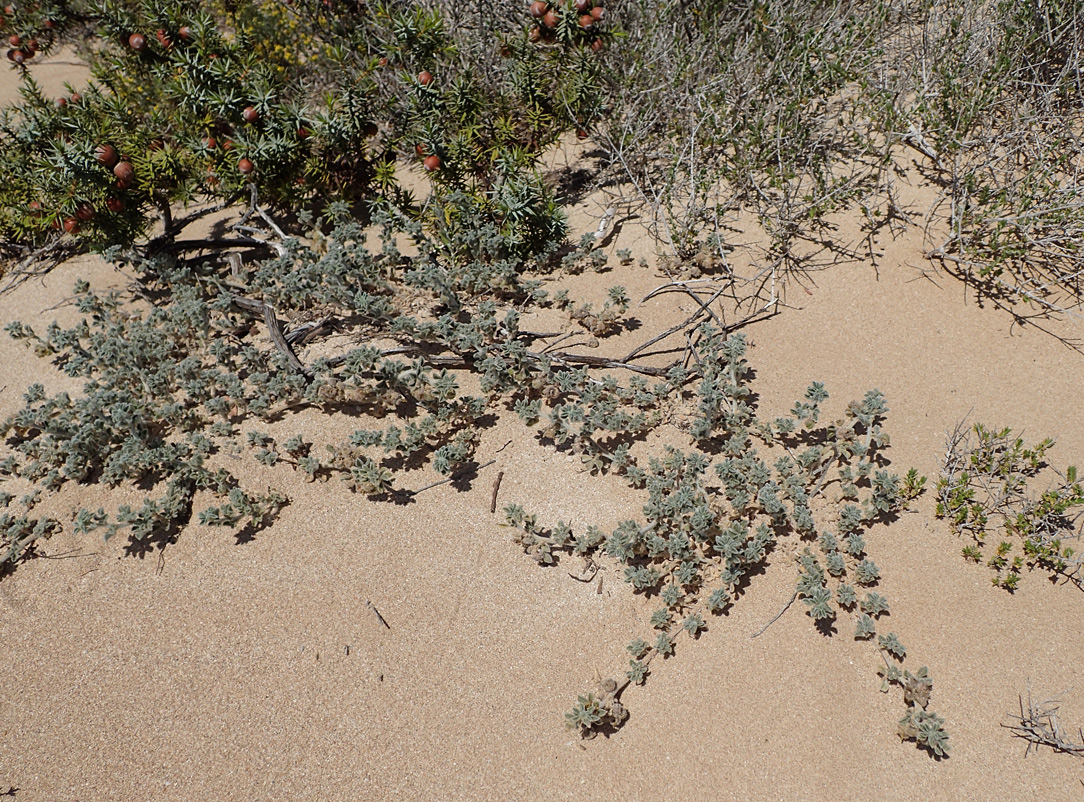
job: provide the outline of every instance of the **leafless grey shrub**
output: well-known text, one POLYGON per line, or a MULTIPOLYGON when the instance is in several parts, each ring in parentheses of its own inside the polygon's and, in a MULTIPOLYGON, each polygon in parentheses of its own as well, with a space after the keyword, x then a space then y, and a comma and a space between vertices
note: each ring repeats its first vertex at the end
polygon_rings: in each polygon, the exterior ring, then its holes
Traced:
POLYGON ((1072 733, 1066 733, 1058 719, 1059 706, 1057 698, 1037 703, 1033 700, 1029 681, 1026 699, 1022 694, 1019 698, 1019 713, 1009 714, 1010 721, 1001 725, 1012 731, 1015 736, 1022 738, 1028 742, 1024 755, 1041 746, 1048 746, 1056 751, 1084 758, 1084 730, 1078 728, 1075 738, 1072 733))

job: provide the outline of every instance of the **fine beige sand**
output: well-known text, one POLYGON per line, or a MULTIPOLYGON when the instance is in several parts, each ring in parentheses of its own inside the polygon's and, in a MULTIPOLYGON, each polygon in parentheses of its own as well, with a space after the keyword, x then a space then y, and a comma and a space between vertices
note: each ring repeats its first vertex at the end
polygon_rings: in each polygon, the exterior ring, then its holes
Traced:
MULTIPOLYGON (((908 667, 928 665, 935 684, 931 706, 949 722, 952 756, 939 762, 894 735, 903 707, 899 692, 880 694, 876 650, 843 632, 825 639, 796 604, 756 640, 749 637, 774 616, 794 591, 795 565, 779 552, 742 598, 694 643, 681 639, 675 656, 654 662, 648 683, 624 693, 632 717, 616 735, 584 742, 563 727, 563 713, 597 678, 625 670, 625 644, 646 632, 651 603, 632 594, 613 564, 604 563, 602 591, 569 578, 579 560, 544 569, 525 557, 489 510, 492 481, 503 470, 499 501, 521 503, 544 521, 608 527, 638 514, 643 499, 617 478, 593 476, 508 416, 481 434, 480 460, 497 459, 465 491, 436 487, 405 507, 370 502, 335 483, 306 485, 286 470, 265 469, 249 457, 231 466, 247 487, 277 486, 293 499, 274 526, 240 546, 230 532, 192 525, 161 556, 127 557, 123 538, 76 537, 68 526, 0 584, 0 789, 21 802, 116 800, 904 800, 1082 799, 1084 761, 1042 748, 1025 758, 1025 744, 1001 726, 1029 684, 1038 698, 1060 696, 1065 726, 1084 725, 1084 593, 1027 572, 1014 596, 991 586, 989 569, 964 563, 960 539, 934 517, 931 491, 890 527, 875 526, 866 537, 891 606, 890 626, 908 647, 908 667)), ((915 227, 875 240, 870 257, 836 265, 791 284, 781 314, 747 328, 762 412, 782 415, 813 379, 827 384, 830 417, 875 386, 888 396, 893 470, 917 467, 934 485, 947 434, 962 418, 1011 427, 1031 438, 1058 436, 1051 460, 1060 466, 1084 460, 1080 412, 1084 356, 988 307, 925 259, 922 231, 915 227)), ((79 277, 99 287, 124 285, 126 278, 91 257, 76 259, 0 298, 0 322, 71 323, 77 314, 62 303, 79 277)), ((598 302, 618 283, 636 300, 666 281, 641 226, 629 220, 614 243, 651 262, 561 279, 573 296, 598 302)), ((30 382, 76 392, 80 387, 7 336, 0 338, 0 416, 12 413, 30 382)), ((633 308, 642 328, 605 341, 594 354, 619 354, 691 311, 689 297, 670 293, 633 308)), ((274 432, 333 442, 359 426, 354 417, 306 412, 276 425, 274 432)), ((64 491, 53 510, 67 522, 75 508, 137 502, 138 490, 90 487, 64 491)), ((82 75, 71 65, 43 65, 35 70, 49 93, 82 75)), ((571 211, 577 234, 592 229, 607 200, 596 196, 571 211)), ((920 221, 936 192, 918 183, 901 187, 901 197, 920 221)), ((836 215, 838 241, 861 245, 858 213, 836 215)), ((666 429, 649 438, 644 451, 682 441, 680 431, 666 429)), ((1055 324, 1062 335, 1084 338, 1079 319, 1055 324)), ((13 72, 0 76, 0 102, 11 102, 13 72)), ((567 149, 551 159, 553 169, 584 157, 567 149)), ((434 474, 419 470, 402 484, 422 487, 434 474)))

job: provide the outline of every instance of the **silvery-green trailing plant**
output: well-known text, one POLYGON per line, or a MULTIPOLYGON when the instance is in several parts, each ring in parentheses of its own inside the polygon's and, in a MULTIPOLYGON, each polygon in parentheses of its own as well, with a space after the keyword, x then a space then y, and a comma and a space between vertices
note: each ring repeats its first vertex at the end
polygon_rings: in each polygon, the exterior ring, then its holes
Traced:
POLYGON ((927 668, 923 666, 914 674, 886 660, 883 667, 878 669, 878 673, 883 677, 882 689, 887 691, 892 684, 902 687, 904 694, 904 701, 908 708, 903 718, 899 721, 897 733, 902 740, 912 740, 936 757, 945 757, 950 750, 949 736, 944 726, 946 721, 927 707, 932 689, 932 681, 929 677, 927 668))
POLYGON ((1007 427, 995 431, 979 423, 968 428, 961 422, 949 436, 937 489, 936 516, 947 519, 956 533, 967 535, 974 541, 963 547, 963 557, 977 563, 983 562, 994 571, 993 584, 1011 592, 1017 588, 1024 567, 1040 567, 1079 586, 1084 585, 1081 557, 1070 543, 1081 540, 1080 520, 1084 510, 1084 491, 1073 465, 1062 472, 1047 464, 1046 455, 1055 442, 1049 438, 1030 446, 1007 427), (1043 491, 1034 487, 1045 469, 1051 477, 1043 491))
POLYGON ((36 518, 30 517, 30 513, 40 500, 42 492, 36 491, 22 497, 18 502, 22 509, 15 508, 15 495, 5 492, 0 492, 0 505, 4 509, 0 514, 0 577, 12 569, 14 565, 35 549, 37 541, 48 537, 60 528, 60 522, 56 519, 48 516, 36 518))
MULTIPOLYGON (((703 323, 689 328, 690 363, 659 367, 591 358, 535 344, 542 335, 521 329, 521 310, 554 302, 511 261, 502 283, 478 281, 492 264, 440 257, 425 228, 393 210, 376 215, 382 234, 380 252, 367 250, 361 228, 333 205, 321 221, 308 220, 310 237, 272 240, 279 254, 243 264, 119 253, 138 273, 131 295, 93 292, 84 281, 75 286, 75 305, 88 317, 68 330, 52 324, 43 336, 16 322, 8 332, 85 384, 82 395, 47 395, 40 385, 27 390, 24 407, 5 422, 11 454, 1 470, 58 492, 69 482, 137 483, 151 491, 140 506, 78 511, 75 531, 127 532, 133 550, 169 543, 195 515, 203 524, 233 527, 244 540, 269 524, 287 500, 280 492, 243 489, 221 459, 248 447, 253 459, 269 468, 286 465, 313 481, 339 475, 353 491, 380 499, 412 495, 399 483, 402 467, 424 464, 447 476, 473 465, 480 425, 499 407, 509 407, 541 437, 577 455, 591 471, 619 473, 646 495, 642 521, 625 520, 611 533, 591 525, 579 532, 560 522, 548 530, 515 504, 505 511, 524 549, 541 564, 552 563, 564 552, 593 559, 603 553, 619 563, 634 589, 658 600, 648 637, 630 643, 626 674, 579 698, 567 720, 586 734, 621 724, 628 714, 619 698, 629 684, 645 682, 655 656, 673 656, 682 637, 699 638, 740 597, 747 581, 786 540, 796 544, 797 592, 814 623, 828 632, 843 615, 853 618, 856 638, 865 638, 896 665, 908 652, 894 633, 877 631, 889 605, 874 589, 881 573, 866 551, 865 529, 893 517, 922 486, 914 474, 902 482, 884 468, 886 402, 875 389, 830 423, 822 420, 828 391, 814 382, 786 416, 761 418, 755 405, 745 339, 703 323), (250 424, 285 417, 300 407, 345 408, 386 419, 381 427, 358 428, 345 442, 318 444, 299 432, 280 439, 250 424), (362 343, 334 356, 302 364, 288 344, 302 342, 318 323, 349 328, 362 343), (669 419, 686 429, 692 447, 643 458, 633 452, 642 436, 669 419), (288 345, 257 348, 253 334, 266 325, 288 345), (463 392, 458 370, 474 371, 481 395, 463 392), (431 314, 419 317, 408 311, 419 296, 427 299, 431 314), (401 234, 413 239, 417 253, 407 257, 395 242, 401 234), (196 512, 198 492, 208 490, 217 501, 196 512), (609 366, 632 372, 626 381, 596 371, 609 366)), ((924 707, 911 711, 923 747, 945 749, 924 707)), ((628 302, 617 287, 606 302, 616 310, 628 302)))
MULTIPOLYGON (((311 481, 338 476, 354 491, 377 498, 411 494, 396 479, 404 467, 428 466, 447 477, 473 466, 481 420, 506 403, 528 420, 542 413, 543 399, 550 409, 550 438, 575 450, 597 471, 626 464, 629 444, 659 420, 658 406, 672 387, 664 378, 652 386, 638 378, 625 387, 590 375, 596 363, 575 365, 576 355, 536 345, 537 335, 520 330, 521 310, 552 302, 524 270, 543 263, 557 242, 548 240, 526 256, 503 247, 496 229, 494 251, 481 250, 461 231, 444 250, 437 232, 395 207, 374 208, 374 223, 381 237, 377 251, 364 247, 365 231, 342 204, 330 204, 319 221, 303 214, 306 239, 249 227, 256 237, 269 236, 270 248, 257 239, 244 246, 251 261, 115 250, 107 255, 134 268, 138 279, 127 292, 95 293, 85 281, 77 282, 72 303, 87 317, 69 329, 52 323, 43 334, 15 321, 6 330, 67 374, 85 380, 83 393, 48 395, 40 384, 27 389, 23 407, 3 424, 11 454, 0 463, 0 475, 15 475, 57 492, 70 482, 116 485, 128 482, 155 489, 140 506, 78 511, 75 531, 128 532, 135 549, 170 542, 194 515, 203 524, 238 528, 245 539, 268 525, 288 499, 272 488, 262 492, 241 488, 224 456, 237 457, 245 440, 255 460, 268 467, 289 466, 311 481), (343 443, 317 443, 297 432, 281 440, 246 426, 245 421, 280 418, 302 407, 345 408, 385 421, 358 429, 343 443), (300 364, 292 348, 333 329, 352 331, 362 342, 337 356, 300 364), (274 348, 256 346, 256 337, 270 325, 283 341, 274 348), (476 372, 481 394, 466 393, 461 388, 461 370, 476 372), (199 491, 209 491, 218 501, 200 510, 192 509, 199 491), (433 312, 420 317, 406 311, 424 298, 433 312), (406 257, 397 246, 399 236, 411 242, 418 253, 406 257)), ((13 527, 4 563, 13 566, 52 525, 33 521, 13 527)), ((621 288, 613 288, 605 304, 605 320, 616 324, 629 299, 621 288)))
MULTIPOLYGON (((608 533, 592 525, 578 532, 562 520, 548 527, 517 503, 507 505, 504 514, 518 544, 540 564, 553 564, 561 553, 615 561, 634 590, 659 604, 650 615, 650 631, 628 645, 628 667, 621 679, 606 679, 598 692, 580 696, 566 722, 587 737, 620 725, 629 714, 620 697, 629 685, 644 683, 657 656, 670 657, 681 635, 697 638, 741 596, 753 573, 759 572, 772 554, 794 548, 798 574, 796 591, 813 623, 828 634, 841 616, 853 620, 855 638, 871 640, 894 672, 908 653, 894 632, 878 632, 878 619, 888 613, 888 601, 874 590, 881 573, 868 554, 863 532, 874 523, 890 521, 921 488, 922 478, 913 473, 903 482, 882 467, 888 437, 882 426, 888 405, 876 389, 848 405, 842 419, 821 422, 827 390, 814 382, 786 417, 761 418, 753 402, 746 340, 740 335, 723 336, 707 323, 697 331, 697 374, 689 384, 676 379, 663 403, 690 411, 684 422, 693 447, 686 452, 669 446, 662 455, 649 456, 644 464, 626 452, 620 465, 608 466, 644 492, 643 518, 624 520, 608 533)), ((904 691, 917 742, 939 757, 949 750, 942 720, 927 710, 930 683, 924 668, 914 675, 925 683, 925 693, 904 691)))
POLYGON ((230 321, 216 318, 190 272, 159 264, 161 284, 174 292, 170 304, 142 314, 123 309, 118 292, 98 296, 82 281, 75 288, 75 303, 89 317, 69 330, 52 324, 43 337, 18 322, 8 325, 8 332, 51 359, 68 375, 86 379, 83 394, 74 397, 64 392, 48 397, 41 385, 32 385, 24 395, 24 407, 6 420, 2 429, 14 454, 5 460, 0 471, 37 483, 48 491, 60 491, 68 482, 118 484, 129 482, 165 487, 161 496, 148 496, 138 510, 124 505, 113 515, 81 509, 73 522, 78 533, 102 528, 108 537, 125 528, 138 543, 151 536, 165 543, 188 520, 196 491, 207 489, 227 502, 205 516, 206 523, 232 525, 244 517, 254 529, 265 525, 286 499, 274 490, 261 495, 243 491, 227 469, 210 467, 209 460, 219 449, 217 434, 230 433, 230 413, 253 402, 258 407, 270 407, 273 398, 289 394, 290 379, 271 382, 257 391, 224 366, 240 372, 243 362, 264 369, 274 363, 240 347, 230 350, 208 336, 212 331, 223 331, 230 321))

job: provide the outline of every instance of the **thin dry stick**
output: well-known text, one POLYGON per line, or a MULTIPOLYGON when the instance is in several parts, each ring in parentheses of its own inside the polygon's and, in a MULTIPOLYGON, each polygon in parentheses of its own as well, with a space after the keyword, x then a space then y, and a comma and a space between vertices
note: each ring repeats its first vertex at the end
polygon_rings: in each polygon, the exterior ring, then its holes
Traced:
MULTIPOLYGON (((725 287, 714 293, 706 303, 694 297, 700 308, 680 323, 670 328, 636 347, 622 359, 620 363, 627 363, 650 347, 675 334, 690 327, 705 314, 706 308, 725 292, 725 287)), ((755 311, 746 317, 728 325, 720 324, 722 333, 729 333, 774 314, 765 308, 755 311)), ((649 297, 663 288, 659 288, 651 293, 649 297)), ((707 310, 712 317, 718 319, 711 311, 707 310)), ((694 294, 687 289, 682 291, 694 294)))
POLYGON ((254 182, 250 182, 250 205, 239 221, 229 227, 234 230, 248 233, 252 239, 275 250, 281 256, 285 256, 288 250, 282 243, 290 239, 267 213, 259 207, 257 186, 254 182), (280 242, 276 242, 265 240, 254 235, 264 233, 260 230, 246 224, 253 215, 257 214, 280 240, 280 242))
POLYGON ((758 631, 750 636, 753 640, 762 634, 785 613, 798 597, 798 590, 795 590, 791 597, 775 616, 770 620, 758 631))
POLYGON ((381 624, 386 628, 390 630, 390 626, 375 606, 370 600, 366 600, 366 605, 373 613, 381 624))
MULTIPOLYGON (((652 376, 665 376, 668 369, 629 364, 626 360, 614 360, 606 358, 562 352, 550 353, 527 352, 526 356, 537 361, 547 358, 559 364, 580 364, 592 367, 615 369, 619 368, 652 376)), ((469 358, 460 356, 428 356, 419 346, 401 346, 381 351, 381 356, 407 354, 422 355, 429 365, 451 367, 465 367, 473 363, 469 358)), ((338 367, 346 361, 347 355, 340 355, 326 360, 325 365, 330 368, 338 367)), ((238 304, 250 309, 254 309, 253 304, 260 304, 246 299, 238 304)))
POLYGON ((495 463, 494 459, 476 467, 470 467, 462 470, 445 479, 435 482, 413 491, 410 490, 400 491, 407 495, 414 496, 441 485, 452 482, 470 473, 479 471, 495 463))
POLYGON ((588 583, 592 582, 600 570, 600 566, 588 557, 579 577, 567 571, 569 577, 579 582, 588 583))
POLYGON ((262 313, 273 343, 284 356, 292 367, 307 378, 312 378, 312 371, 301 362, 285 337, 280 323, 274 310, 270 305, 237 295, 232 295, 231 300, 235 305, 247 310, 258 313, 262 313))
MULTIPOLYGON (((601 357, 563 353, 546 354, 550 359, 558 363, 577 364, 605 368, 620 368, 645 375, 662 377, 668 374, 669 368, 657 368, 632 364, 625 360, 613 360, 601 357)), ((529 356, 537 357, 541 355, 529 354, 529 356)))
POLYGON ((59 248, 66 243, 62 237, 58 237, 32 252, 19 263, 10 271, 14 274, 19 274, 35 262, 41 257, 59 248))
POLYGON ((41 559, 52 559, 56 560, 63 559, 72 559, 96 556, 100 556, 100 553, 96 552, 86 553, 73 553, 74 549, 72 552, 66 552, 53 555, 40 554, 37 556, 41 559))
POLYGON ((635 348, 624 357, 623 362, 628 362, 638 354, 655 344, 684 329, 696 321, 703 313, 703 309, 699 309, 680 323, 670 328, 635 348))
POLYGON ((499 471, 493 484, 490 509, 491 514, 496 513, 497 498, 500 485, 504 475, 504 471, 499 471))
POLYGON ((278 350, 283 353, 290 365, 296 370, 308 378, 312 378, 312 372, 302 364, 283 335, 282 329, 274 310, 270 305, 264 303, 263 308, 264 318, 272 340, 278 350))
POLYGON ((46 274, 66 257, 75 253, 75 249, 68 246, 64 238, 60 237, 48 243, 30 254, 20 262, 5 273, 7 280, 0 290, 0 295, 6 294, 25 281, 35 276, 46 274), (41 266, 38 262, 49 262, 46 266, 41 266), (41 259, 46 255, 50 255, 48 260, 41 259), (38 265, 37 269, 31 269, 34 265, 38 265))

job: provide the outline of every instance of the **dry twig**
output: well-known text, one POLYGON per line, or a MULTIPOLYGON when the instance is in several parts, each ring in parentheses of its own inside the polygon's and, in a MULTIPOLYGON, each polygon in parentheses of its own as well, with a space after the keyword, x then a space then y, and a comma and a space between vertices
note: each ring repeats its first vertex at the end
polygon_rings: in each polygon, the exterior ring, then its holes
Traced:
POLYGON ((762 634, 785 613, 798 597, 798 590, 795 590, 791 597, 772 619, 771 619, 759 630, 750 636, 753 640, 762 634))
POLYGON ((1012 721, 1000 725, 1012 731, 1014 735, 1028 741, 1025 756, 1034 748, 1045 745, 1057 751, 1084 758, 1084 730, 1078 728, 1077 733, 1079 740, 1074 740, 1065 733, 1057 718, 1059 707, 1056 699, 1047 700, 1037 704, 1033 702, 1029 680, 1026 707, 1023 695, 1019 697, 1020 714, 1010 714, 1012 721))
POLYGON ((493 484, 490 509, 491 514, 496 513, 497 498, 500 485, 504 475, 504 471, 499 471, 493 484))

